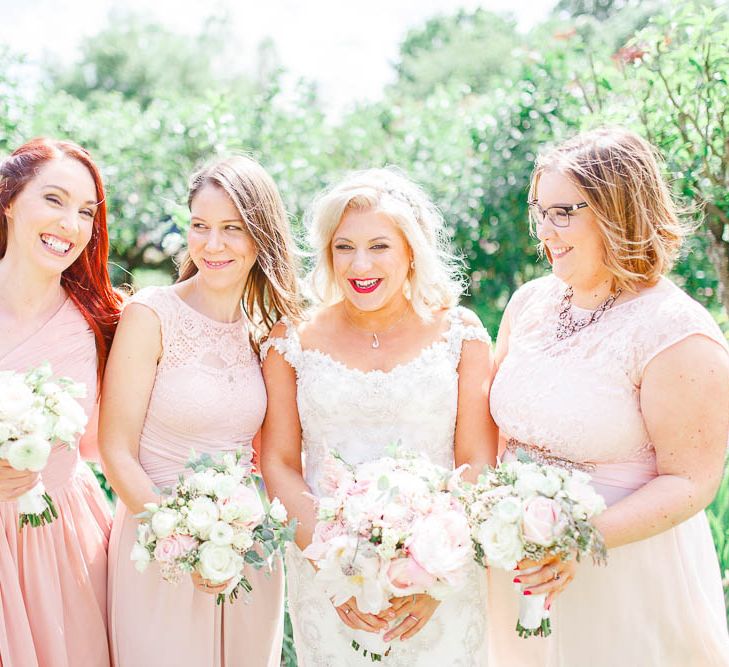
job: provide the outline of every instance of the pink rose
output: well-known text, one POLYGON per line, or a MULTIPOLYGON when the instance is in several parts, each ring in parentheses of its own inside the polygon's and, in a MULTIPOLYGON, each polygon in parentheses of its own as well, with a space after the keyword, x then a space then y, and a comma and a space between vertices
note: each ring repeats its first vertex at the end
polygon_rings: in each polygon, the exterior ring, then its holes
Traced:
POLYGON ((523 512, 522 522, 523 534, 525 539, 536 544, 546 547, 553 545, 561 533, 565 530, 567 523, 562 514, 561 507, 555 500, 542 496, 535 496, 526 502, 523 512))
POLYGON ((330 456, 326 458, 323 464, 323 473, 319 483, 319 488, 324 495, 333 495, 340 490, 344 492, 353 481, 352 475, 340 461, 330 456))
POLYGON ((413 558, 408 557, 397 559, 391 562, 387 570, 387 578, 395 594, 399 596, 422 592, 426 590, 435 582, 435 578, 425 570, 413 559, 413 558))
POLYGON ((258 492, 247 486, 241 485, 232 496, 224 500, 221 504, 221 513, 232 525, 252 528, 260 524, 264 517, 265 511, 258 492))
POLYGON ((193 536, 173 534, 174 535, 158 540, 154 552, 154 559, 159 562, 165 563, 169 563, 187 554, 198 547, 198 542, 193 536))
POLYGON ((428 572, 438 579, 457 585, 461 582, 465 573, 465 566, 472 560, 470 528, 462 510, 457 511, 449 509, 436 508, 432 513, 416 521, 406 545, 411 556, 428 572))
POLYGON ((315 526, 311 544, 304 549, 304 555, 312 560, 317 561, 325 557, 328 552, 330 547, 329 542, 335 538, 345 534, 346 531, 344 525, 340 522, 327 522, 319 521, 315 526))

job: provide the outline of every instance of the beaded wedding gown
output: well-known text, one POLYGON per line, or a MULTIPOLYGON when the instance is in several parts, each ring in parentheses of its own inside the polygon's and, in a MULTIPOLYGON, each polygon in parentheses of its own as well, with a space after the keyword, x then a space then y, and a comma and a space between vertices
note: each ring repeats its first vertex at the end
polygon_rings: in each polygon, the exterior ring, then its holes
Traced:
MULTIPOLYGON (((337 449, 346 461, 353 464, 382 457, 387 444, 399 441, 406 447, 426 454, 436 463, 450 469, 454 463, 454 438, 458 393, 458 367, 463 340, 489 340, 485 329, 464 324, 457 309, 449 313, 449 327, 441 339, 426 347, 410 360, 386 372, 377 370, 367 372, 348 367, 322 351, 302 348, 296 329, 288 323, 286 336, 267 340, 261 352, 264 356, 273 348, 294 368, 297 378, 297 403, 301 424, 305 479, 313 493, 318 495, 323 463, 331 449, 337 449)), ((439 605, 431 619, 416 636, 403 642, 394 641, 390 654, 384 659, 389 667, 442 667, 482 667, 486 665, 485 575, 474 563, 466 586, 439 605)), ((299 667, 361 667, 370 660, 352 650, 349 630, 338 617, 332 604, 315 580, 313 567, 297 547, 291 546, 287 556, 288 600, 299 667)))

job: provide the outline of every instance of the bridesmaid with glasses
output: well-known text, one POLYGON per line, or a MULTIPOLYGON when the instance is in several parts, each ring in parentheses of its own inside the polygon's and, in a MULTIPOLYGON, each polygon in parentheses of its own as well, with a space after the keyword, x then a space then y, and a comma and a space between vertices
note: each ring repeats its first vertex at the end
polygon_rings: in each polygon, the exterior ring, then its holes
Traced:
POLYGON ((538 565, 537 572, 490 572, 490 666, 552 667, 613 666, 717 667, 729 665, 729 643, 719 567, 704 509, 712 500, 722 479, 729 429, 729 346, 708 312, 667 278, 690 227, 681 221, 652 146, 636 135, 623 129, 600 129, 577 136, 538 158, 530 189, 531 224, 552 267, 552 275, 527 283, 514 294, 504 314, 496 348, 497 371, 492 388, 491 410, 500 430, 501 454, 508 459, 521 447, 538 461, 586 471, 609 508, 595 520, 609 550, 606 568, 573 559, 520 564, 521 570, 538 565), (552 624, 551 637, 520 639, 515 632, 518 595, 548 593, 552 624))

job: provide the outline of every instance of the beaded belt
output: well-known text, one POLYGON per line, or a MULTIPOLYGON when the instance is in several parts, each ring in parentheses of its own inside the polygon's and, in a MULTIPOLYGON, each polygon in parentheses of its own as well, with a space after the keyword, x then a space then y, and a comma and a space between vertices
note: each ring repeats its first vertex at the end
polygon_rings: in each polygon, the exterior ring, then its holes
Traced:
POLYGON ((506 451, 518 458, 518 452, 521 451, 532 461, 544 465, 554 465, 570 471, 577 470, 585 472, 590 472, 596 470, 596 464, 585 462, 577 462, 564 458, 556 456, 551 453, 547 449, 531 444, 524 443, 519 441, 514 438, 510 438, 507 442, 506 451))

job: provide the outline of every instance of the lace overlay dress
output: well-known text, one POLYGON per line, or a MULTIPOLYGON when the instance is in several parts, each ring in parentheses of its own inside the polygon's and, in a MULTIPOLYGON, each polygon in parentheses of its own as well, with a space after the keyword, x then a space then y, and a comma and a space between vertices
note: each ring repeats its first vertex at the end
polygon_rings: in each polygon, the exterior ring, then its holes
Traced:
MULTIPOLYGON (((408 448, 425 453, 437 464, 452 469, 454 462, 454 438, 458 391, 458 367, 463 340, 489 340, 485 330, 464 324, 456 310, 449 313, 450 327, 440 340, 423 349, 415 358, 386 372, 377 370, 367 372, 347 367, 322 351, 302 348, 296 329, 287 323, 287 336, 269 339, 263 346, 263 356, 273 347, 295 369, 297 380, 297 404, 301 422, 305 480, 314 494, 318 495, 323 463, 330 449, 337 449, 348 462, 356 463, 384 456, 384 447, 399 440, 408 448)), ((463 590, 440 604, 433 616, 420 633, 405 642, 394 642, 391 654, 383 660, 391 667, 482 667, 486 665, 485 577, 474 564, 468 583, 463 590)), ((330 601, 314 580, 314 568, 295 545, 287 553, 288 600, 299 667, 362 667, 366 659, 351 649, 351 638, 330 601)))
MULTIPOLYGON (((555 336, 559 305, 566 286, 552 275, 527 284, 514 295, 510 306, 508 352, 496 375, 491 394, 491 410, 503 436, 540 448, 543 453, 588 467, 595 487, 610 506, 657 476, 655 452, 642 417, 639 392, 644 369, 658 353, 696 333, 716 341, 726 349, 726 341, 707 311, 665 278, 633 299, 613 307, 596 323, 559 342, 555 336)), ((576 667, 716 667, 729 665, 729 644, 718 564, 706 516, 703 511, 672 529, 655 536, 610 550, 607 567, 599 568, 586 561, 579 565, 575 579, 556 599, 551 610, 553 634, 549 639, 519 639, 514 630, 517 614, 518 593, 513 589, 511 573, 489 572, 489 606, 491 667, 521 666, 576 667)))
MULTIPOLYGON (((222 323, 209 319, 188 306, 171 287, 142 289, 132 300, 149 308, 160 318, 163 348, 140 439, 139 461, 158 489, 175 483, 193 448, 199 454, 206 452, 214 455, 241 448, 251 456, 253 438, 261 426, 266 407, 266 394, 258 360, 250 347, 245 322, 222 323)), ((216 605, 215 597, 195 589, 188 576, 176 585, 163 581, 154 562, 142 575, 135 570, 130 559, 138 522, 120 502, 113 523, 109 552, 109 619, 112 656, 115 667, 236 667, 270 667, 279 666, 283 627, 283 568, 279 566, 270 576, 254 569, 246 573, 254 589, 249 602, 240 599, 233 604, 216 605)))

